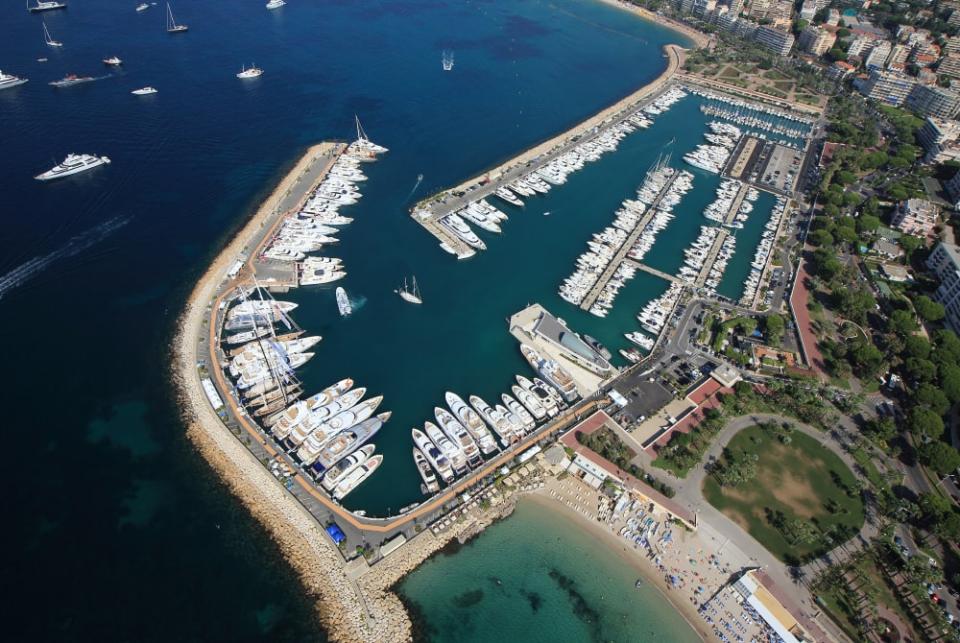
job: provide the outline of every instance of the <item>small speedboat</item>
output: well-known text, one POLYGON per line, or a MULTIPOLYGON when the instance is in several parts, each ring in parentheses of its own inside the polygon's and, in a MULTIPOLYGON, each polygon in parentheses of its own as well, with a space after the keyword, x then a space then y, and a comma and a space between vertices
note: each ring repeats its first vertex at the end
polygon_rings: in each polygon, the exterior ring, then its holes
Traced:
POLYGON ((158 93, 158 90, 151 86, 147 86, 137 89, 131 91, 131 94, 140 96, 145 95, 149 95, 158 93))
POLYGON ((111 57, 103 59, 103 64, 110 66, 120 66, 124 63, 119 57, 115 56, 111 56, 111 57))
POLYGON ((281 7, 286 4, 285 0, 270 0, 265 5, 268 10, 276 9, 281 7))

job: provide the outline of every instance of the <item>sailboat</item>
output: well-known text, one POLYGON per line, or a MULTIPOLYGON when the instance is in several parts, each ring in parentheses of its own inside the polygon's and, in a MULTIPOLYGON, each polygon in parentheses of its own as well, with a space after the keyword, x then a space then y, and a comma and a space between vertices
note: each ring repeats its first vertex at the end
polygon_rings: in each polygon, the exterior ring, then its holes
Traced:
POLYGON ((45 41, 48 46, 55 47, 62 47, 63 43, 59 41, 54 40, 51 36, 49 31, 44 21, 43 26, 45 41))
POLYGON ((175 21, 169 2, 166 4, 167 12, 167 20, 166 31, 169 33, 178 33, 185 32, 189 29, 187 25, 178 25, 175 21))
POLYGON ((64 2, 60 2, 55 0, 38 0, 34 6, 27 5, 28 10, 33 13, 59 9, 66 9, 68 5, 64 2))
POLYGON ((405 277, 403 288, 395 291, 403 299, 409 303, 418 304, 422 304, 422 300, 415 276, 412 278, 412 288, 409 288, 405 277))
POLYGON ((442 54, 442 66, 444 71, 449 71, 453 69, 454 63, 454 55, 452 51, 444 50, 442 54))

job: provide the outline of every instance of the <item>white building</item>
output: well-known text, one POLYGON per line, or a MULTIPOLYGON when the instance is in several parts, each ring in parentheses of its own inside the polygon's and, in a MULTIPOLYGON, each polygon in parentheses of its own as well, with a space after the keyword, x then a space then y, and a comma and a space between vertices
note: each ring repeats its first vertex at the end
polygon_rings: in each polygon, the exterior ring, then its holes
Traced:
POLYGON ((934 273, 940 283, 933 298, 944 306, 946 313, 946 321, 949 327, 956 332, 960 332, 960 249, 956 245, 940 242, 927 259, 926 264, 929 270, 934 273))

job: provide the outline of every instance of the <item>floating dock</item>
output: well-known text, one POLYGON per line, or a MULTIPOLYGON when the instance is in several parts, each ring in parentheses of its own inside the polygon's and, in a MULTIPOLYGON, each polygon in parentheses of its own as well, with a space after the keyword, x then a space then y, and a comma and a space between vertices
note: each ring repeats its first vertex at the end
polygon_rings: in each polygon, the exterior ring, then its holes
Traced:
POLYGON ((660 202, 670 189, 676 179, 680 175, 680 171, 675 171, 649 206, 635 228, 632 230, 611 261, 606 267, 600 277, 581 302, 580 308, 589 311, 609 281, 626 258, 628 253, 653 217, 660 202))

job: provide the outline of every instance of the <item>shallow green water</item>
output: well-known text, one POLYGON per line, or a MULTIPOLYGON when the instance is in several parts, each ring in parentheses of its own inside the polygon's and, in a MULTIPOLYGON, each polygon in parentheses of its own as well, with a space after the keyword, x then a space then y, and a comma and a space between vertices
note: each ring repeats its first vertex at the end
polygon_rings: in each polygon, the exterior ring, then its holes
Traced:
POLYGON ((494 525, 454 554, 440 554, 430 559, 402 582, 398 591, 413 612, 419 639, 436 643, 489 643, 493 641, 558 642, 624 642, 667 641, 685 643, 701 639, 657 590, 647 585, 635 589, 636 572, 579 524, 550 509, 528 501, 520 503, 511 517, 494 525))

